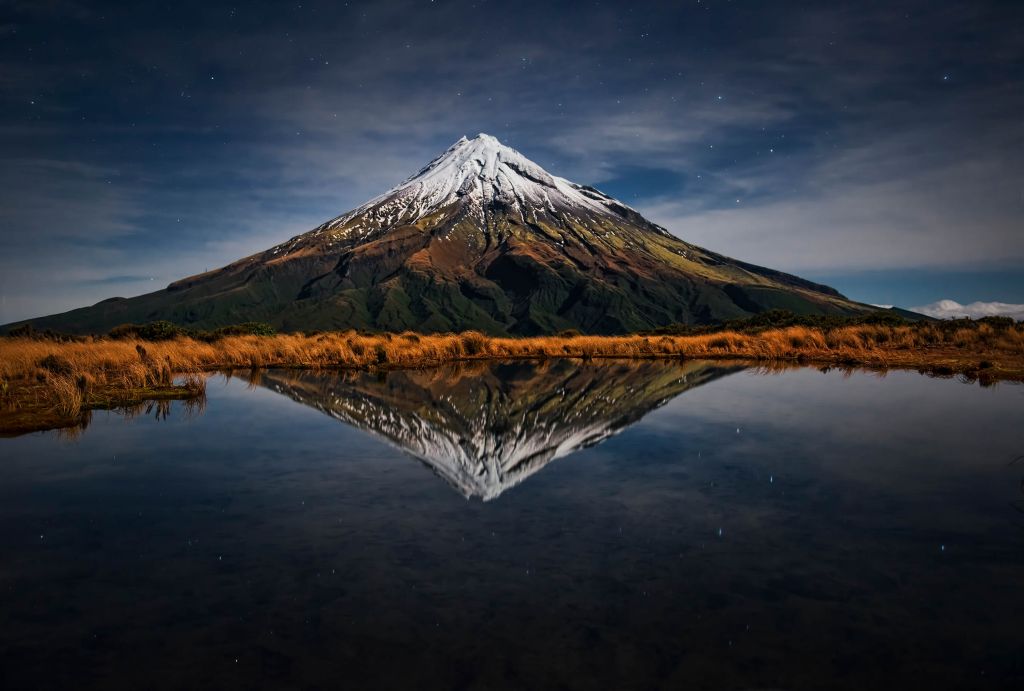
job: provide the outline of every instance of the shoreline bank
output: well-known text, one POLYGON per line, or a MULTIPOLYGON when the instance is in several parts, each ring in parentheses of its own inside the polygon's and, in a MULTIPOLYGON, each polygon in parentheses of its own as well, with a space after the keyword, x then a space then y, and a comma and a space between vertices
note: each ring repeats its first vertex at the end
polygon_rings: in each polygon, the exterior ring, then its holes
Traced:
POLYGON ((66 342, 27 338, 0 338, 0 435, 22 434, 28 431, 76 426, 88 410, 129 407, 147 401, 176 399, 197 400, 204 395, 207 372, 253 369, 376 369, 425 368, 466 361, 566 358, 581 359, 747 360, 755 364, 860 368, 876 370, 909 369, 934 376, 957 376, 986 385, 1000 381, 1024 381, 1024 325, 997 327, 981 323, 970 328, 946 329, 936 326, 899 326, 863 325, 826 329, 799 326, 750 333, 726 331, 700 335, 558 336, 503 338, 472 332, 456 334, 360 334, 352 332, 232 336, 209 342, 182 337, 158 341, 96 338, 66 342))

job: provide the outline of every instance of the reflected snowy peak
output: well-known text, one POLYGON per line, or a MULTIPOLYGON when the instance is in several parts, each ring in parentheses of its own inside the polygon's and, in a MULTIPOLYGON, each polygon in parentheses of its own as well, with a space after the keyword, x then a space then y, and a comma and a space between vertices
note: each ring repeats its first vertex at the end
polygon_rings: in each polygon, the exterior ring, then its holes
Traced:
POLYGON ((388 372, 317 372, 275 371, 262 374, 261 385, 387 440, 423 462, 465 496, 491 500, 533 474, 553 460, 603 441, 688 389, 743 368, 739 365, 720 366, 701 362, 615 361, 585 363, 569 359, 539 362, 470 363, 425 370, 400 370, 388 372))

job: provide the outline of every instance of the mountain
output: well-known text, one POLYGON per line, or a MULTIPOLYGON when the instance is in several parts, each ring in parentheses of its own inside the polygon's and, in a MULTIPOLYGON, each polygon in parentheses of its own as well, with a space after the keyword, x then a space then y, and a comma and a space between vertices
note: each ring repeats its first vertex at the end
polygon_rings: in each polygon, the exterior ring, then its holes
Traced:
POLYGON ((491 500, 535 473, 554 460, 607 439, 685 391, 745 368, 740 364, 716 365, 698 362, 612 361, 585 363, 575 360, 550 360, 537 363, 525 362, 462 364, 427 370, 398 370, 385 373, 349 372, 268 371, 260 375, 259 384, 386 440, 425 464, 464 496, 491 500))
POLYGON ((712 323, 778 308, 800 313, 852 314, 873 309, 845 298, 832 288, 716 254, 681 240, 626 205, 593 188, 556 177, 488 134, 462 138, 407 181, 353 210, 270 249, 218 269, 171 283, 166 289, 133 298, 112 298, 89 307, 31 321, 36 328, 76 332, 102 332, 119 324, 163 319, 203 329, 247 321, 266 321, 283 330, 340 329, 439 332, 475 329, 494 334, 543 334, 572 328, 591 333, 624 333, 676 323, 712 323))

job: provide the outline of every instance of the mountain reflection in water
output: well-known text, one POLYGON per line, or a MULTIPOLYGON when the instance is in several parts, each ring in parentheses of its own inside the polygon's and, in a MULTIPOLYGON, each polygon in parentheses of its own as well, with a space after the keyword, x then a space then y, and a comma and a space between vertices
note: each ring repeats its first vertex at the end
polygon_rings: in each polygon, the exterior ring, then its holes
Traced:
POLYGON ((931 689, 1024 688, 1020 611, 1024 611, 1024 494, 1024 386, 977 387, 908 372, 766 371, 757 364, 552 360, 375 373, 277 371, 210 381, 206 409, 188 419, 180 402, 130 410, 135 420, 98 410, 89 429, 70 441, 49 433, 1 439, 0 526, 0 687, 7 689, 215 688, 492 689, 931 689), (419 456, 460 489, 458 493, 429 475, 402 448, 419 456), (492 502, 466 501, 461 494, 489 498, 529 476, 529 482, 492 502), (603 438, 559 463, 546 462, 603 438))
POLYGON ((349 424, 382 437, 419 459, 466 497, 495 498, 556 459, 605 440, 683 392, 744 368, 740 365, 715 365, 704 362, 630 361, 585 362, 561 360, 461 363, 432 369, 379 372, 322 372, 271 370, 256 379, 262 385, 349 424))

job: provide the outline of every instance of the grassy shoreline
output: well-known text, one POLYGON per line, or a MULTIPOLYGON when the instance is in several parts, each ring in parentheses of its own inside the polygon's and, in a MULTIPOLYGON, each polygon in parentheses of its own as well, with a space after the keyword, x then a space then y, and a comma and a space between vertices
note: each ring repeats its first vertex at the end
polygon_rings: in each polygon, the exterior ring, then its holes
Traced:
POLYGON ((830 328, 801 326, 683 335, 586 336, 576 335, 512 338, 491 337, 474 332, 428 335, 411 333, 374 335, 340 332, 312 334, 233 335, 209 341, 183 336, 154 341, 126 338, 93 337, 69 341, 22 337, 0 338, 0 434, 18 434, 33 430, 77 426, 90 409, 128 407, 144 401, 174 398, 196 400, 205 394, 205 373, 221 370, 280 368, 329 369, 422 368, 459 360, 570 358, 740 359, 763 363, 784 363, 884 369, 913 369, 939 376, 956 375, 985 384, 1001 380, 1024 381, 1024 325, 976 323, 897 325, 863 324, 830 328))

